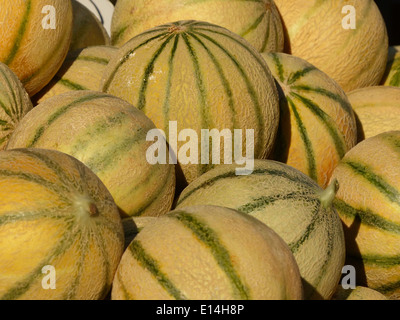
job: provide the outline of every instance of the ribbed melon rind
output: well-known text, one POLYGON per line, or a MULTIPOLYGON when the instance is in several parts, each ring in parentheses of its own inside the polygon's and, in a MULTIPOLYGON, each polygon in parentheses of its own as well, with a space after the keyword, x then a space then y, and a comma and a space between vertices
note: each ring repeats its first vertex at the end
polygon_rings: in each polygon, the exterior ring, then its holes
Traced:
POLYGON ((349 100, 358 119, 357 125, 358 139, 357 137, 359 143, 365 139, 387 131, 400 130, 400 88, 391 86, 372 86, 370 87, 357 89, 347 93, 349 100))
POLYGON ((400 297, 399 274, 400 266, 398 258, 400 254, 398 244, 400 231, 400 206, 399 201, 400 197, 399 170, 396 164, 399 160, 400 131, 388 131, 369 138, 359 143, 344 156, 331 177, 338 180, 339 188, 334 204, 343 222, 346 242, 346 263, 355 266, 357 273, 358 285, 367 286, 391 298, 396 298, 400 297))
POLYGON ((269 52, 282 51, 284 47, 284 34, 282 22, 274 1, 270 0, 250 1, 201 1, 179 0, 145 0, 137 1, 121 0, 116 3, 111 25, 111 36, 112 44, 120 47, 133 37, 151 28, 174 21, 185 20, 200 20, 215 24, 228 29, 244 38, 259 52, 269 52))
POLYGON ((158 299, 175 300, 187 299, 192 300, 247 300, 280 299, 297 300, 302 298, 302 287, 298 269, 292 254, 286 244, 274 231, 255 219, 231 209, 213 206, 194 206, 174 210, 144 227, 131 243, 123 255, 113 283, 112 300, 127 300, 136 299, 154 300, 158 299))
POLYGON ((331 77, 304 59, 283 53, 262 53, 280 89, 280 123, 274 151, 269 158, 286 163, 308 175, 322 187, 326 187, 333 170, 343 155, 357 143, 357 127, 354 112, 346 93, 331 77))
POLYGON ((299 267, 303 282, 305 299, 330 299, 334 292, 341 276, 341 270, 344 264, 345 252, 343 229, 338 214, 330 204, 326 209, 321 199, 322 189, 309 177, 292 167, 279 162, 268 160, 255 160, 254 171, 248 176, 236 176, 236 165, 226 165, 213 169, 191 183, 182 192, 178 199, 176 209, 194 205, 214 205, 228 207, 249 215, 259 220, 277 232, 288 245, 292 251, 299 267))
POLYGON ((361 88, 379 84, 385 71, 387 59, 389 40, 385 22, 377 4, 372 0, 337 0, 333 1, 305 0, 290 1, 286 0, 275 0, 287 33, 284 52, 303 58, 333 78, 346 92, 361 88))
POLYGON ((64 152, 80 160, 94 172, 108 188, 121 211, 122 216, 129 216, 148 215, 157 216, 169 211, 174 197, 175 189, 175 167, 171 164, 151 164, 147 158, 147 150, 153 143, 146 140, 148 132, 155 128, 153 122, 139 110, 124 100, 101 92, 88 90, 80 90, 67 92, 50 98, 38 105, 27 114, 16 129, 10 139, 7 149, 26 147, 51 149, 64 152))
POLYGON ((0 62, 0 150, 5 148, 9 138, 13 131, 20 121, 33 107, 32 103, 24 87, 18 78, 11 69, 10 69, 4 64, 0 62))
POLYGON ((18 149, 9 151, 0 151, 0 239, 0 284, 0 298, 6 300, 103 300, 110 290, 115 271, 123 253, 124 235, 118 209, 111 195, 96 175, 79 161, 61 152, 39 149, 18 149))
POLYGON ((13 1, 1 0, 0 5, 1 9, 0 14, 0 37, 2 40, 2 45, 0 48, 0 61, 7 65, 18 77, 31 97, 39 91, 50 81, 62 64, 68 52, 72 35, 72 27, 73 17, 71 0, 19 0, 13 1))
MULTIPOLYGON (((101 87, 102 91, 119 97, 131 103, 144 112, 155 124, 157 128, 163 130, 168 138, 172 120, 177 122, 177 134, 186 129, 194 130, 198 138, 198 149, 201 150, 201 130, 216 129, 220 132, 225 129, 229 130, 233 137, 233 129, 241 129, 242 137, 246 137, 246 130, 254 130, 254 152, 248 157, 264 158, 271 152, 276 135, 279 119, 278 93, 271 73, 261 54, 254 50, 248 42, 225 28, 200 21, 180 21, 156 27, 146 31, 127 42, 111 60, 104 73, 101 87)), ((200 156, 208 156, 199 151, 196 159, 188 164, 180 163, 185 178, 188 183, 214 166, 217 161, 210 159, 207 165, 200 156)), ((179 151, 184 144, 181 137, 175 148, 171 142, 171 148, 178 157, 179 163, 179 151)), ((246 157, 246 144, 242 143, 242 154, 246 157)), ((221 151, 219 162, 224 162, 221 151)))

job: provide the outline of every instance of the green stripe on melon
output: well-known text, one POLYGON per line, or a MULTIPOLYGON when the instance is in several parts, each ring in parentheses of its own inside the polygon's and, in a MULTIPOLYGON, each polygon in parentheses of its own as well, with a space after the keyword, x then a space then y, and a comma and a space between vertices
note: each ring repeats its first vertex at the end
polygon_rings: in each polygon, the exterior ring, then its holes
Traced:
POLYGON ((247 1, 239 1, 235 0, 217 1, 165 0, 157 1, 157 4, 148 2, 144 3, 134 3, 125 0, 121 0, 116 4, 111 25, 111 37, 113 45, 120 47, 132 38, 145 31, 154 27, 174 21, 185 20, 193 20, 206 21, 213 24, 221 26, 232 31, 245 39, 259 52, 282 51, 284 44, 284 37, 283 26, 278 11, 273 0, 247 1))
POLYGON ((398 246, 400 231, 400 221, 398 213, 400 212, 400 188, 396 163, 400 158, 400 131, 388 131, 363 140, 347 153, 338 165, 332 176, 339 182, 339 189, 334 204, 344 224, 348 262, 356 266, 359 284, 365 285, 382 293, 388 297, 396 299, 400 296, 400 279, 397 274, 400 269, 400 253, 398 246))
POLYGON ((91 46, 83 49, 74 51, 69 53, 60 69, 48 85, 35 95, 33 99, 35 104, 38 104, 49 98, 62 93, 75 90, 91 90, 98 91, 103 73, 112 56, 116 53, 117 48, 109 46, 91 46))
POLYGON ((95 91, 81 90, 67 92, 50 98, 39 104, 25 117, 12 136, 8 145, 8 149, 23 147, 52 149, 64 152, 80 160, 92 170, 103 182, 110 191, 120 209, 122 214, 131 216, 146 215, 158 216, 169 211, 172 204, 175 188, 175 172, 174 165, 150 164, 145 155, 152 142, 145 141, 148 131, 155 128, 153 123, 140 111, 125 101, 113 96, 95 91))
POLYGON ((6 145, 11 134, 20 121, 33 107, 32 103, 24 87, 16 75, 4 64, 0 62, 0 150, 5 148, 6 145))
POLYGON ((14 59, 17 54, 18 51, 21 44, 22 39, 26 31, 27 24, 29 19, 29 16, 31 12, 32 1, 28 0, 27 2, 26 0, 26 6, 25 11, 22 17, 20 25, 18 29, 17 34, 14 41, 10 51, 4 62, 8 66, 14 59))
POLYGON ((333 170, 338 162, 350 148, 356 144, 357 140, 356 121, 352 107, 345 93, 333 79, 303 59, 282 53, 262 54, 271 70, 281 90, 281 115, 279 131, 274 152, 270 158, 289 164, 306 174, 319 183, 320 187, 326 187, 333 170))
POLYGON ((3 240, 0 244, 2 263, 0 267, 0 299, 6 300, 27 299, 41 300, 102 299, 108 294, 118 264, 123 253, 124 237, 123 229, 118 209, 109 192, 94 173, 76 159, 57 151, 38 149, 17 149, 0 152, 0 184, 3 186, 0 191, 0 236, 3 240), (44 266, 54 266, 56 274, 56 288, 49 290, 43 288, 44 266))
MULTIPOLYGON (((201 150, 201 129, 215 129, 219 130, 248 129, 255 131, 255 157, 266 157, 271 151, 279 121, 278 94, 270 70, 261 55, 247 42, 237 35, 219 26, 199 21, 179 21, 145 31, 125 44, 111 60, 104 73, 101 87, 104 92, 112 94, 126 100, 140 109, 155 123, 156 127, 164 131, 168 139, 170 121, 177 121, 178 132, 184 129, 193 129, 199 136, 198 146, 201 150)), ((212 164, 202 164, 199 151, 198 164, 180 165, 188 182, 212 168, 212 164)), ((183 142, 179 140, 177 150, 172 150, 177 154, 183 142)), ((245 143, 243 143, 243 154, 245 154, 245 143)))
POLYGON ((288 1, 284 0, 274 0, 285 28, 285 48, 284 52, 302 58, 318 68, 335 80, 345 92, 364 87, 378 85, 384 73, 387 59, 388 41, 388 34, 384 19, 376 3, 372 0, 358 0, 350 2, 342 0, 335 1, 305 0, 288 1))
POLYGON ((336 211, 331 205, 335 194, 335 185, 331 184, 326 190, 322 189, 309 177, 297 170, 285 164, 269 160, 255 160, 254 172, 247 176, 236 176, 237 165, 223 165, 211 170, 191 183, 182 192, 177 201, 176 210, 189 206, 198 205, 214 205, 232 208, 255 218, 272 228, 276 232, 285 240, 295 257, 303 280, 305 299, 330 299, 334 292, 341 276, 341 269, 344 263, 345 255, 345 247, 342 226, 336 211))
POLYGON ((387 64, 385 73, 381 81, 381 85, 387 86, 391 86, 400 87, 400 46, 393 46, 389 47, 387 64))
POLYGON ((0 37, 2 40, 2 45, 0 49, 0 61, 6 64, 18 77, 31 97, 43 88, 52 78, 60 67, 67 54, 70 44, 72 32, 73 17, 71 1, 42 0, 12 1, 13 2, 2 0, 0 4, 1 9, 0 14, 0 37))
POLYGON ((297 265, 290 250, 281 238, 269 228, 255 219, 231 209, 213 206, 198 206, 196 207, 187 207, 172 211, 148 224, 141 230, 126 250, 121 260, 113 285, 112 300, 151 299, 200 300, 205 299, 234 300, 289 299, 302 299, 302 287, 297 265))

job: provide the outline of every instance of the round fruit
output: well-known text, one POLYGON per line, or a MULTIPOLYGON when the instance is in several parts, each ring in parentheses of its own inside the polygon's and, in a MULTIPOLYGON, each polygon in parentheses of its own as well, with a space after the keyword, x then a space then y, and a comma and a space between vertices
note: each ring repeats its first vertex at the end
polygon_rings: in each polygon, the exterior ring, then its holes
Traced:
POLYGON ((124 253, 114 279, 111 298, 115 300, 156 300, 160 299, 221 300, 235 299, 240 300, 298 300, 302 298, 302 285, 297 265, 290 250, 282 239, 271 229, 256 219, 231 209, 214 206, 195 206, 172 211, 144 227, 131 243, 124 253))
POLYGON ((358 285, 366 286, 380 292, 388 297, 396 299, 400 297, 400 264, 398 258, 400 251, 399 243, 400 239, 400 168, 398 164, 400 157, 400 131, 391 131, 376 135, 361 142, 348 152, 339 164, 332 175, 332 179, 337 179, 339 187, 334 204, 343 222, 346 244, 347 264, 355 266, 358 281, 358 285))
POLYGON ((20 79, 29 95, 32 96, 43 88, 52 78, 60 67, 64 60, 69 49, 72 33, 72 27, 73 17, 71 0, 17 0, 13 1, 5 0, 0 0, 0 37, 1 41, 0 54, 0 61, 7 65, 20 79))
POLYGON ((11 134, 19 122, 33 107, 32 103, 24 87, 16 75, 4 64, 0 62, 0 150, 4 149, 11 134))
MULTIPOLYGON (((208 159, 210 163, 206 163, 207 153, 190 151, 190 156, 180 148, 186 144, 185 129, 193 130, 197 138, 196 146, 201 150, 203 130, 215 129, 219 132, 226 129, 233 136, 234 129, 239 129, 242 136, 246 136, 247 131, 251 129, 254 139, 254 158, 266 157, 272 148, 279 122, 279 103, 277 90, 269 68, 260 53, 256 52, 248 42, 226 29, 205 22, 193 21, 180 21, 151 29, 135 37, 126 43, 111 60, 104 73, 102 90, 126 100, 140 109, 154 122, 157 128, 163 130, 182 168, 185 179, 189 182, 213 167, 217 163, 225 160, 221 153, 216 152, 218 159, 208 159), (180 133, 175 146, 174 138, 169 136, 170 129, 174 134, 180 133), (181 161, 184 156, 186 161, 181 161)), ((242 143, 242 155, 249 152, 246 148, 247 143, 242 143)), ((208 150, 222 145, 212 141, 208 150)))
POLYGON ((338 82, 341 87, 347 92, 355 89, 379 84, 385 71, 388 48, 388 37, 385 22, 378 7, 373 0, 340 0, 330 1, 308 0, 274 0, 282 17, 283 23, 287 31, 287 37, 285 41, 285 52, 303 58, 320 69, 338 82))
POLYGON ((158 217, 148 216, 141 216, 137 217, 129 217, 122 219, 123 229, 124 227, 125 243, 125 248, 127 248, 130 243, 145 226, 155 221, 157 221, 158 217))
POLYGON ((123 253, 124 237, 122 225, 118 210, 109 192, 97 177, 89 169, 76 159, 57 151, 37 149, 20 149, 0 152, 0 299, 5 300, 76 300, 103 299, 110 290, 113 278, 119 262, 123 253))
POLYGON ((389 300, 386 296, 382 294, 377 291, 367 287, 360 286, 356 286, 356 288, 354 289, 345 289, 341 286, 338 286, 337 290, 332 300, 389 300))
POLYGON ((194 181, 185 188, 178 199, 176 209, 188 206, 199 205, 214 205, 232 208, 256 218, 277 232, 288 245, 292 251, 299 267, 303 282, 305 299, 330 299, 334 292, 341 276, 341 272, 345 258, 345 246, 342 226, 338 214, 332 206, 332 202, 335 195, 335 185, 331 184, 325 191, 307 176, 294 168, 279 162, 268 160, 255 160, 253 173, 249 175, 236 175, 236 165, 220 166, 206 173, 194 181))
POLYGON ((135 1, 125 0, 121 0, 116 3, 111 26, 111 36, 113 45, 121 46, 135 36, 149 29, 172 21, 189 20, 194 20, 205 21, 228 29, 244 38, 259 52, 282 51, 284 46, 284 36, 282 22, 273 0, 247 1, 236 1, 232 0, 224 1, 155 0, 135 1))
POLYGON ((175 187, 175 172, 174 165, 150 164, 147 159, 147 150, 152 143, 146 140, 147 132, 155 128, 153 123, 140 111, 127 102, 116 97, 96 91, 80 90, 65 93, 49 98, 31 110, 18 125, 10 139, 7 149, 19 148, 23 147, 51 149, 66 153, 80 160, 92 170, 102 181, 109 190, 120 209, 122 215, 159 215, 169 211, 174 197, 175 187))
POLYGON ((37 94, 34 96, 35 104, 40 103, 53 96, 66 92, 76 90, 91 90, 98 91, 104 70, 112 56, 115 54, 118 49, 110 46, 94 46, 74 51, 69 53, 60 69, 50 83, 37 94))
POLYGON ((102 46, 104 45, 109 46, 111 43, 110 37, 107 32, 107 31, 99 19, 84 5, 76 0, 72 0, 73 14, 73 26, 72 37, 69 52, 72 52, 76 50, 85 48, 91 46, 102 46))
POLYGON ((390 48, 389 46, 388 60, 387 64, 386 71, 382 79, 381 84, 387 86, 393 86, 400 87, 400 46, 391 46, 390 48))
POLYGON ((326 187, 333 170, 343 155, 357 143, 357 125, 352 107, 345 93, 333 79, 306 61, 298 57, 282 53, 262 54, 268 65, 280 88, 280 123, 274 151, 270 158, 291 165, 309 176, 322 187, 326 187))
POLYGON ((400 130, 400 87, 382 86, 371 86, 373 87, 362 88, 351 91, 347 95, 358 120, 357 124, 358 142, 381 133, 394 130, 400 130))

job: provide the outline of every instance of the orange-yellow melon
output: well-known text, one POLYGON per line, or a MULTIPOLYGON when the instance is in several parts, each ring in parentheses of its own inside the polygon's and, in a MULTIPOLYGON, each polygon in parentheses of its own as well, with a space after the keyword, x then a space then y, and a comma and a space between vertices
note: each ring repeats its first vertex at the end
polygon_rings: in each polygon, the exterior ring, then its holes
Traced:
POLYGON ((399 243, 400 239, 400 168, 398 164, 400 160, 400 131, 388 131, 366 139, 359 143, 346 154, 333 172, 332 178, 337 180, 339 187, 334 201, 334 205, 343 223, 344 229, 346 249, 346 265, 352 265, 356 268, 357 285, 366 286, 379 292, 391 299, 400 299, 400 263, 398 258, 400 253, 399 243))
POLYGON ((118 49, 111 46, 100 45, 98 46, 92 46, 70 52, 65 59, 63 64, 57 73, 49 83, 37 94, 32 99, 35 105, 40 103, 53 96, 66 92, 80 90, 88 90, 99 91, 99 89, 103 73, 112 56, 116 53, 118 49))
POLYGON ((282 51, 284 46, 284 38, 282 22, 273 0, 247 1, 226 0, 222 1, 215 0, 207 1, 173 0, 141 0, 137 1, 125 0, 119 0, 116 4, 112 19, 111 28, 111 36, 112 44, 120 47, 133 37, 149 29, 157 26, 175 21, 184 20, 197 20, 204 21, 224 27, 239 35, 245 39, 257 50, 261 52, 282 51))
POLYGON ((175 192, 175 167, 171 164, 151 164, 147 158, 147 150, 153 143, 146 138, 149 131, 155 129, 154 123, 142 112, 127 102, 114 96, 96 91, 84 90, 66 92, 50 98, 34 107, 21 121, 11 136, 7 146, 8 150, 22 147, 52 149, 66 153, 78 159, 91 169, 101 180, 111 193, 123 216, 132 216, 145 215, 156 216, 164 214, 170 210, 175 192))
POLYGON ((4 149, 10 136, 19 122, 33 107, 32 103, 25 89, 20 81, 13 71, 9 69, 6 65, 0 62, 0 150, 4 149))
POLYGON ((144 227, 130 244, 124 253, 114 279, 111 296, 112 300, 300 300, 304 296, 298 267, 290 250, 284 241, 271 229, 256 219, 232 209, 214 206, 194 206, 172 211, 144 227))
POLYGON ((118 209, 110 193, 96 175, 78 160, 58 151, 39 149, 19 149, 0 152, 0 300, 97 300, 104 299, 110 291, 114 275, 123 253, 124 237, 123 229, 118 209))
POLYGON ((351 91, 347 95, 355 113, 357 118, 357 132, 358 136, 357 141, 359 142, 365 139, 387 131, 400 130, 400 88, 391 86, 372 86, 351 91))
POLYGON ((1 41, 0 52, 0 61, 7 65, 20 79, 29 95, 32 96, 42 89, 53 77, 62 64, 67 54, 71 42, 73 17, 72 5, 70 0, 17 0, 13 1, 5 0, 0 0, 0 37, 1 41))
POLYGON ((329 0, 325 1, 313 0, 275 0, 283 21, 287 36, 285 40, 285 52, 303 58, 332 77, 347 92, 355 89, 379 84, 386 68, 388 48, 388 36, 385 22, 377 5, 373 0, 329 0))

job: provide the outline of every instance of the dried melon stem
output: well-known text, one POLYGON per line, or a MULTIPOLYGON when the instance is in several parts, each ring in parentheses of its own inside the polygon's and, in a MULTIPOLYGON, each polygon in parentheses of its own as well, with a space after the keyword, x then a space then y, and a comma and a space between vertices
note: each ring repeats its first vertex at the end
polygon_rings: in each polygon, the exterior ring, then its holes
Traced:
POLYGON ((322 204, 325 208, 328 208, 332 206, 334 200, 338 190, 339 185, 338 184, 337 179, 333 179, 326 189, 321 192, 320 195, 320 200, 322 204))
POLYGON ((168 28, 168 30, 169 33, 180 33, 185 31, 187 27, 178 25, 174 25, 168 28))
POLYGON ((79 218, 84 220, 89 218, 93 218, 99 216, 99 210, 97 206, 92 199, 88 196, 78 195, 80 196, 76 196, 74 203, 76 210, 77 215, 79 218))

